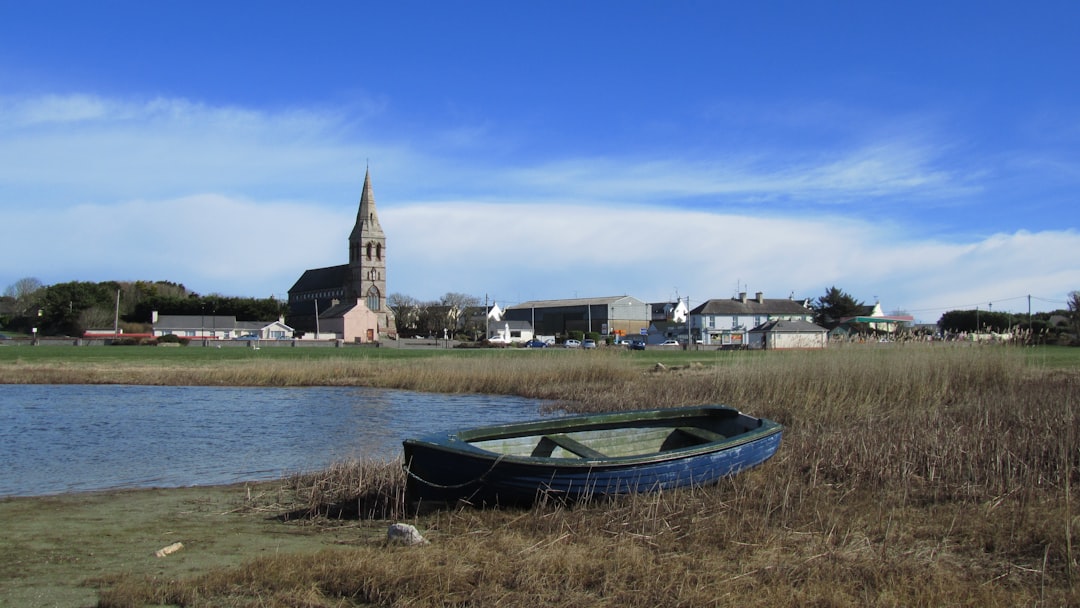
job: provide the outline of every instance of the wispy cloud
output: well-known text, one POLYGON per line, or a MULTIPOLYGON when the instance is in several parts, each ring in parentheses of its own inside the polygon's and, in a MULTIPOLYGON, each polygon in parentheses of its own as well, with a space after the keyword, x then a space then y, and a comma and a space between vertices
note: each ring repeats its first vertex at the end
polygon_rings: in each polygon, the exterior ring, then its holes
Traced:
POLYGON ((943 206, 968 204, 984 192, 980 173, 948 163, 930 137, 882 133, 881 138, 774 154, 723 147, 680 157, 609 151, 606 156, 562 156, 550 151, 534 164, 504 163, 484 143, 493 139, 488 125, 450 125, 424 140, 437 142, 431 149, 418 145, 409 133, 370 124, 385 108, 381 99, 348 108, 255 109, 213 106, 181 99, 119 100, 83 95, 0 99, 0 200, 9 230, 0 244, 0 285, 31 275, 47 281, 167 278, 199 291, 243 295, 283 295, 304 269, 343 263, 366 160, 372 158, 379 211, 389 239, 389 290, 431 299, 451 290, 496 297, 503 301, 626 293, 650 300, 672 297, 675 291, 696 298, 728 297, 743 286, 775 296, 815 297, 834 284, 866 301, 877 295, 886 306, 923 310, 936 321, 938 308, 1029 293, 1052 297, 1080 287, 1080 238, 1073 227, 1051 230, 1008 229, 970 237, 933 214, 943 206), (934 216, 934 230, 925 230, 925 216, 934 216))

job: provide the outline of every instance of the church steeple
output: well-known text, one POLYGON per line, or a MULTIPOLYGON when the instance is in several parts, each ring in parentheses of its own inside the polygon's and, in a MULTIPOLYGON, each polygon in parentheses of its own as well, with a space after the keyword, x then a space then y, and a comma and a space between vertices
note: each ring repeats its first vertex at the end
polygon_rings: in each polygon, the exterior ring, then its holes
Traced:
POLYGON ((386 304, 386 265, 387 256, 386 237, 379 223, 376 208, 375 199, 371 185, 370 170, 366 170, 365 177, 355 224, 349 237, 349 266, 345 297, 350 301, 358 300, 380 316, 380 331, 392 330, 393 316, 386 304))
POLYGON ((365 231, 369 232, 376 232, 381 236, 383 236, 382 230, 379 224, 376 209, 375 200, 370 181, 370 169, 366 170, 356 221, 352 232, 349 237, 350 242, 357 239, 362 239, 365 231))

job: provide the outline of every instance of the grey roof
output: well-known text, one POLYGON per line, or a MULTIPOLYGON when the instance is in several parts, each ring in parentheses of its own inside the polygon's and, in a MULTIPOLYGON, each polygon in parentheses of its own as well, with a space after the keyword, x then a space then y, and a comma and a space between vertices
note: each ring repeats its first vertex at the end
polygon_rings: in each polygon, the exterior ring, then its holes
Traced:
MULTIPOLYGON (((278 320, 273 320, 271 321, 237 321, 235 325, 235 329, 244 330, 261 330, 271 325, 278 323, 278 320)), ((294 329, 283 323, 280 324, 288 330, 294 329)))
POLYGON ((752 332, 792 333, 824 333, 828 331, 824 328, 813 323, 807 321, 801 320, 779 320, 767 322, 749 331, 752 332))
POLYGON ((630 304, 636 304, 645 305, 646 303, 636 299, 631 296, 622 295, 620 296, 615 296, 592 298, 583 298, 552 300, 538 300, 525 302, 512 306, 507 307, 506 310, 517 309, 546 308, 599 305, 610 305, 618 303, 624 300, 631 300, 630 304))
POLYGON ((342 265, 306 270, 290 289, 288 293, 302 293, 320 290, 337 289, 343 288, 347 280, 349 267, 347 263, 342 265))
POLYGON ((665 308, 667 307, 668 303, 650 303, 651 311, 653 315, 661 314, 665 314, 665 308))
POLYGON ((341 302, 331 307, 324 311, 320 311, 319 318, 332 318, 341 317, 353 309, 358 305, 358 301, 353 301, 349 302, 341 302))
MULTIPOLYGON (((232 330, 260 330, 270 325, 277 323, 277 319, 269 321, 237 321, 234 315, 159 315, 157 323, 152 324, 155 330, 180 330, 205 329, 232 330)), ((291 330, 291 327, 284 326, 291 330)))
POLYGON ((160 330, 171 329, 200 329, 204 328, 231 329, 236 326, 237 322, 235 316, 229 315, 159 315, 157 322, 152 324, 154 329, 160 330))
POLYGON ((806 315, 813 314, 812 310, 803 306, 802 302, 790 299, 763 299, 761 303, 754 299, 748 298, 745 302, 740 299, 715 299, 709 300, 690 311, 690 315, 738 315, 742 316, 761 315, 806 315))

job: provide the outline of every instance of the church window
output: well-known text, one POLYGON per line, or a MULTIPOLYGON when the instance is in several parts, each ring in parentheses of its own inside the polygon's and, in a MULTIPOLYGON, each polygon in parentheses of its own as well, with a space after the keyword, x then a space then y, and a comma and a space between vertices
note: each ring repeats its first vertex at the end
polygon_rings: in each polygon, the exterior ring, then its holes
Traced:
POLYGON ((366 249, 367 260, 371 260, 372 258, 372 244, 368 242, 366 249))
POLYGON ((382 259, 382 245, 377 243, 376 248, 376 257, 377 261, 382 259))
POLYGON ((366 299, 366 305, 369 310, 374 311, 380 311, 380 295, 378 289, 373 286, 368 292, 366 299))

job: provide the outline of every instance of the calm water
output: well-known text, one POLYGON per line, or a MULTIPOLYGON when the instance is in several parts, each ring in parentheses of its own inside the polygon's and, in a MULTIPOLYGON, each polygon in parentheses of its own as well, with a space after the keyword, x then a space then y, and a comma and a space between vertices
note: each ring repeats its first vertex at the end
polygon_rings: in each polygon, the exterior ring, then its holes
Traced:
POLYGON ((476 395, 444 395, 361 388, 246 388, 59 385, 0 385, 0 496, 23 496, 124 487, 174 487, 272 479, 296 472, 318 470, 334 462, 353 457, 389 459, 399 456, 403 438, 448 429, 537 418, 542 402, 512 397, 476 395))

